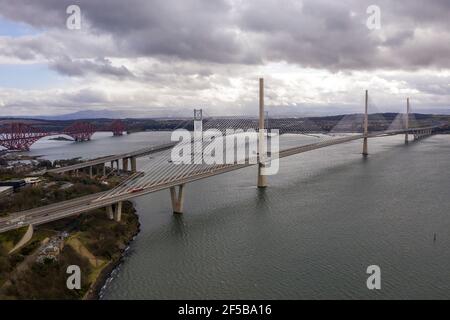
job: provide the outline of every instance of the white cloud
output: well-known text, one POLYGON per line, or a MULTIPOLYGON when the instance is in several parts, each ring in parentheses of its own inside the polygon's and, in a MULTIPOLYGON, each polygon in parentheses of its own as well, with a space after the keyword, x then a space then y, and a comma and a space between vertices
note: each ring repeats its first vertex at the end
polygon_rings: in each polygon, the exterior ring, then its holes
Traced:
POLYGON ((0 37, 0 64, 25 64, 44 63, 64 77, 72 79, 67 85, 49 90, 1 89, 2 114, 28 114, 61 113, 93 108, 129 110, 144 114, 156 108, 171 114, 201 106, 212 114, 255 114, 257 102, 257 78, 266 77, 267 104, 278 110, 335 113, 360 110, 364 89, 370 89, 372 99, 380 110, 401 110, 405 96, 410 94, 419 109, 448 107, 450 56, 450 27, 447 13, 450 5, 447 1, 435 0, 424 6, 417 0, 411 0, 407 6, 385 0, 378 1, 382 11, 382 28, 378 33, 365 28, 366 8, 370 1, 282 0, 219 0, 153 1, 135 0, 127 1, 111 0, 107 4, 84 0, 79 1, 83 16, 82 31, 73 31, 65 28, 65 7, 71 2, 67 0, 15 1, 14 7, 7 0, 0 0, 0 14, 8 19, 31 25, 40 32, 16 37, 0 37))

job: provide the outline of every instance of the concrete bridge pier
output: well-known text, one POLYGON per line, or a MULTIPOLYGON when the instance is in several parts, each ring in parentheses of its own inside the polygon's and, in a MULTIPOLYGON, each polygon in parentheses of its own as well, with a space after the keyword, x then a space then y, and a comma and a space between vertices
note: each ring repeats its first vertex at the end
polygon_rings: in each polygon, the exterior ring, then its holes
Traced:
POLYGON ((131 171, 134 173, 138 172, 137 171, 137 166, 136 157, 132 157, 130 158, 131 166, 131 171))
POLYGON ((115 219, 114 218, 114 210, 113 205, 110 205, 106 207, 106 209, 107 217, 111 220, 115 219))
POLYGON ((122 202, 118 202, 115 206, 114 211, 114 219, 116 222, 120 222, 121 221, 122 209, 122 202))
POLYGON ((368 156, 368 139, 366 136, 363 140, 363 150, 362 155, 364 156, 368 156))
POLYGON ((177 193, 176 186, 170 188, 171 199, 173 211, 174 214, 181 214, 183 213, 184 193, 184 184, 182 184, 178 186, 178 191, 177 193))
POLYGON ((365 95, 365 105, 364 124, 364 131, 363 146, 363 150, 362 155, 364 156, 368 156, 368 90, 366 90, 365 95))
POLYGON ((128 171, 128 159, 130 158, 123 158, 122 161, 122 166, 124 171, 128 171))
POLYGON ((414 140, 418 140, 430 135, 432 135, 433 131, 432 129, 418 129, 413 132, 414 136, 414 140))
MULTIPOLYGON (((93 165, 86 168, 83 168, 82 171, 89 175, 89 176, 91 179, 101 174, 104 176, 106 175, 106 171, 105 164, 101 164, 99 165, 93 165)), ((78 173, 78 169, 74 171, 76 176, 78 173)))
POLYGON ((112 160, 110 163, 111 168, 113 171, 115 167, 116 168, 118 172, 120 170, 119 161, 120 160, 112 160))
POLYGON ((99 175, 103 176, 103 172, 104 164, 99 164, 101 165, 96 165, 95 168, 95 174, 96 176, 99 175))
POLYGON ((107 206, 106 209, 107 216, 110 220, 114 220, 118 222, 122 221, 121 220, 122 210, 122 202, 118 202, 118 203, 107 206))

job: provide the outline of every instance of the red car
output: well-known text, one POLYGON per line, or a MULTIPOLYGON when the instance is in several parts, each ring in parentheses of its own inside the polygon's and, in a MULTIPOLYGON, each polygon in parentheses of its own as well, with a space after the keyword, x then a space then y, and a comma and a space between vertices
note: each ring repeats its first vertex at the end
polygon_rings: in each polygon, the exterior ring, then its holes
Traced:
POLYGON ((138 192, 144 190, 144 188, 135 188, 131 190, 131 194, 132 193, 138 192))

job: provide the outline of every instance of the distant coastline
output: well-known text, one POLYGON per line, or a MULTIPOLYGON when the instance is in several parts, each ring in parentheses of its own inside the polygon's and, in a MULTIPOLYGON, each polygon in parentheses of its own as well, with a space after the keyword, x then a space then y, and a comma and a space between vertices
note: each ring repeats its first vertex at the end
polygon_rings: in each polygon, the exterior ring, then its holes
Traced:
POLYGON ((57 136, 59 137, 56 137, 48 139, 48 140, 59 141, 73 141, 73 139, 71 139, 61 136, 57 136))

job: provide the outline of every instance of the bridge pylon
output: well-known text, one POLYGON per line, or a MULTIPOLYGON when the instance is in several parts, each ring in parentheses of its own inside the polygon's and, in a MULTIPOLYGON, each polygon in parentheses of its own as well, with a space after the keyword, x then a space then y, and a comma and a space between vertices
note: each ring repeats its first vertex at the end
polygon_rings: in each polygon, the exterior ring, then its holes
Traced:
POLYGON ((409 121, 410 107, 409 96, 407 99, 407 109, 405 123, 405 130, 406 128, 405 137, 405 144, 408 144, 409 142, 408 132, 409 128, 409 121))
POLYGON ((259 82, 259 120, 258 143, 258 179, 257 184, 258 188, 263 188, 267 187, 267 177, 263 173, 264 167, 265 165, 263 159, 266 153, 265 147, 266 147, 264 123, 265 114, 264 109, 264 79, 260 77, 259 82))
POLYGON ((364 122, 363 126, 364 126, 363 130, 364 130, 363 146, 363 150, 362 155, 364 156, 368 156, 368 90, 366 90, 365 93, 365 105, 364 122))

